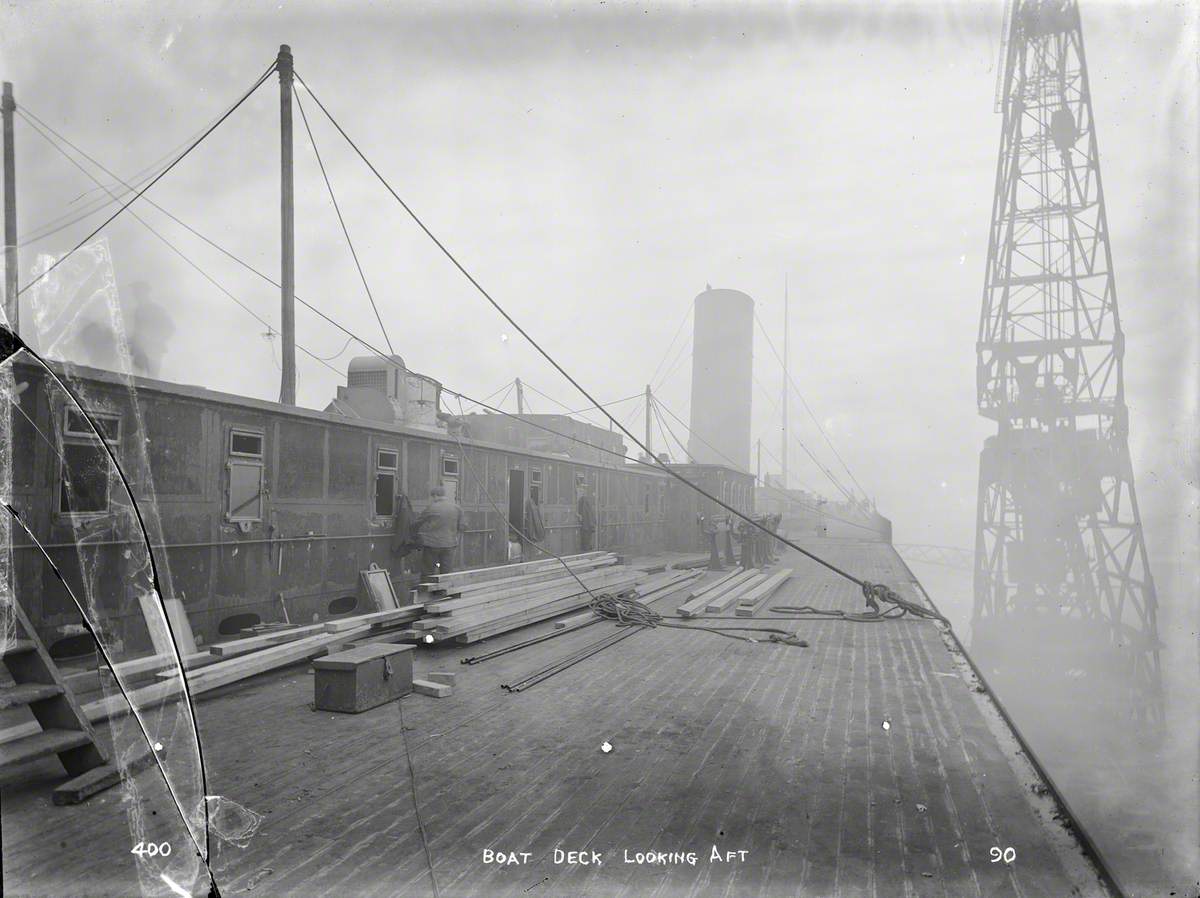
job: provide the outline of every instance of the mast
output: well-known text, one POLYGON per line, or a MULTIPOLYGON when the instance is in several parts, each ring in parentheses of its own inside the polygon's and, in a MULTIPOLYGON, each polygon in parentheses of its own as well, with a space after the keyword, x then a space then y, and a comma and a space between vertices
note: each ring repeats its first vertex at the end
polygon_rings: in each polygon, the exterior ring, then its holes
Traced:
POLYGON ((788 464, 789 432, 788 412, 789 360, 789 308, 788 279, 785 273, 783 356, 782 397, 781 457, 782 463, 782 488, 786 491, 788 487, 788 464))
POLYGON ((4 310, 13 333, 19 332, 18 265, 15 167, 13 118, 16 106, 13 94, 13 84, 4 81, 1 105, 3 123, 3 141, 4 161, 3 165, 4 195, 5 290, 4 295, 4 310))
POLYGON ((650 385, 647 385, 645 391, 645 444, 649 455, 653 457, 651 422, 652 406, 652 397, 650 385))
POLYGON ((294 199, 292 123, 293 59, 289 45, 280 45, 277 61, 280 83, 281 160, 281 305, 282 369, 280 399, 281 404, 296 405, 294 269, 294 199))
POLYGON ((516 391, 516 395, 518 407, 518 414, 523 415, 525 414, 525 405, 523 385, 519 377, 514 380, 516 391))

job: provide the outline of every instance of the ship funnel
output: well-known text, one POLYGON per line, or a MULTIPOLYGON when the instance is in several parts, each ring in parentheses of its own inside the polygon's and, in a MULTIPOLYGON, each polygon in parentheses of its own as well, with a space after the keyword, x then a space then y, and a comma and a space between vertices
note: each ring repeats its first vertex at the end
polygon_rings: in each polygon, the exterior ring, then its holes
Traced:
POLYGON ((736 290, 708 288, 695 298, 691 401, 691 433, 687 451, 697 463, 726 465, 749 471, 752 391, 752 353, 754 302, 750 296, 736 290))

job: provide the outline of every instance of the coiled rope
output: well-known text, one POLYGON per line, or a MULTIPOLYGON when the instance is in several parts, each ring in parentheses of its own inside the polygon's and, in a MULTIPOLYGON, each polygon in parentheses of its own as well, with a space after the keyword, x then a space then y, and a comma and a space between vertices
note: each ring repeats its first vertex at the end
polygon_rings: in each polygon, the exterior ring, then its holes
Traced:
POLYGON ((852 622, 869 623, 899 619, 908 616, 937 621, 950 627, 949 621, 937 611, 905 599, 886 585, 862 582, 862 592, 869 610, 864 612, 851 612, 838 609, 823 609, 808 605, 802 606, 781 605, 769 607, 771 612, 794 618, 843 620, 852 622), (889 606, 881 609, 881 602, 889 606))
POLYGON ((795 633, 783 629, 763 627, 707 627, 672 622, 687 619, 679 617, 659 614, 638 600, 600 592, 589 604, 589 608, 601 618, 614 621, 618 627, 662 627, 693 631, 707 632, 716 635, 752 643, 767 642, 803 647, 807 647, 809 643, 797 637, 795 633), (735 631, 746 631, 759 634, 766 639, 740 635, 735 631))

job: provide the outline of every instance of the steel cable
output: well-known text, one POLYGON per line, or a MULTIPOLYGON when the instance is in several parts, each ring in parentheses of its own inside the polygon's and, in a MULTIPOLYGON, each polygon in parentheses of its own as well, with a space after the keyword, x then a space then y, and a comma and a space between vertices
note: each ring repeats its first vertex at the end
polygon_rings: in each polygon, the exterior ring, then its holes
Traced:
POLYGON ((171 171, 247 100, 267 79, 277 69, 274 60, 268 68, 244 94, 177 157, 117 210, 66 253, 60 257, 26 285, 18 290, 18 296, 43 279, 64 262, 131 206, 143 195, 171 171))

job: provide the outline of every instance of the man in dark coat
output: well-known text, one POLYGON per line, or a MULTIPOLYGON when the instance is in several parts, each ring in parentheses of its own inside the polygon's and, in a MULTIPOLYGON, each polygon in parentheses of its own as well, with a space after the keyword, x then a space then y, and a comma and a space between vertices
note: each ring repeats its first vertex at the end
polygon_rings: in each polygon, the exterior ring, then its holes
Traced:
POLYGON ((596 518, 595 508, 591 497, 586 490, 579 495, 577 510, 580 529, 580 552, 589 552, 594 550, 595 542, 596 518))
POLYGON ((415 522, 414 529, 423 551, 422 564, 422 573, 425 577, 452 572, 453 567, 453 554, 466 527, 462 510, 454 501, 447 497, 445 488, 439 485, 430 490, 431 503, 415 522))

